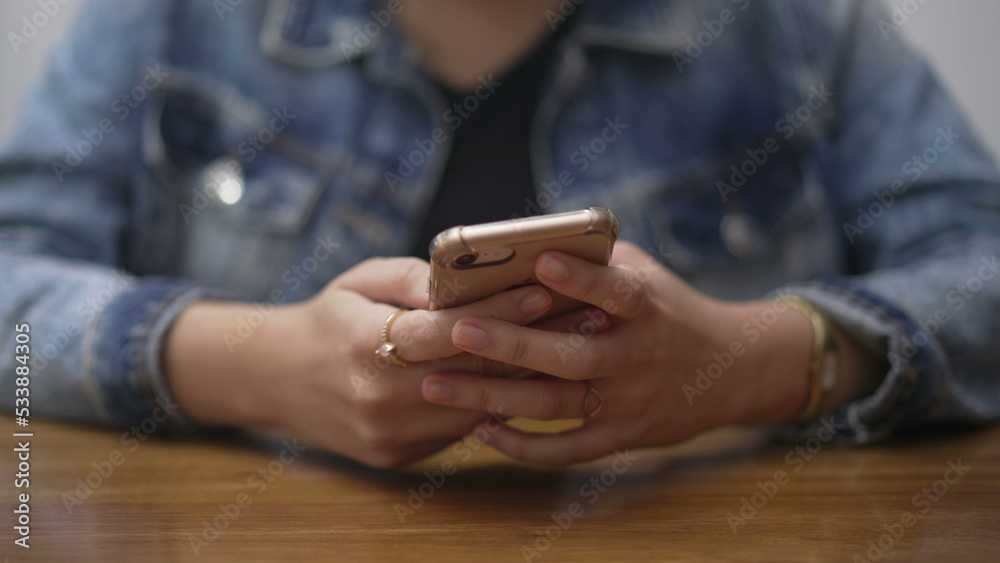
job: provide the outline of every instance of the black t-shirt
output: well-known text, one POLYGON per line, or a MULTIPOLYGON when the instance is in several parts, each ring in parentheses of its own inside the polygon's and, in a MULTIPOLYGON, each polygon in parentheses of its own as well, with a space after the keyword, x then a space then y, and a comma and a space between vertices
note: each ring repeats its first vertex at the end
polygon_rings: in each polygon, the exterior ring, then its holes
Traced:
POLYGON ((412 254, 427 259, 429 243, 442 230, 458 225, 468 225, 526 215, 536 195, 530 166, 529 141, 533 117, 541 95, 541 87, 556 56, 559 40, 568 31, 571 18, 552 33, 528 56, 502 76, 493 79, 501 84, 483 101, 473 95, 453 91, 442 85, 438 85, 456 116, 463 118, 461 124, 452 131, 453 141, 452 150, 437 191, 412 254))

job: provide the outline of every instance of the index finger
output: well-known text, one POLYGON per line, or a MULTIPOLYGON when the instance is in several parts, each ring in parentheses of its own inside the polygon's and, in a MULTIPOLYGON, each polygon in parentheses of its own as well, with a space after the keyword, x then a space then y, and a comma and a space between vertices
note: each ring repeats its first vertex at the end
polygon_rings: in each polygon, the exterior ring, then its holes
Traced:
POLYGON ((542 317, 552 305, 551 295, 541 287, 532 286, 504 292, 470 304, 438 311, 414 310, 398 317, 391 329, 390 338, 397 346, 397 355, 407 361, 416 362, 455 355, 462 351, 454 345, 451 334, 456 323, 463 318, 471 316, 493 318, 520 325, 526 325, 542 317))
MULTIPOLYGON (((540 282, 556 292, 600 308, 611 314, 628 319, 637 317, 644 311, 647 297, 645 285, 635 271, 627 267, 598 265, 583 259, 559 252, 549 251, 540 255, 536 263, 536 274, 540 282)), ((622 265, 631 267, 631 263, 622 265)))

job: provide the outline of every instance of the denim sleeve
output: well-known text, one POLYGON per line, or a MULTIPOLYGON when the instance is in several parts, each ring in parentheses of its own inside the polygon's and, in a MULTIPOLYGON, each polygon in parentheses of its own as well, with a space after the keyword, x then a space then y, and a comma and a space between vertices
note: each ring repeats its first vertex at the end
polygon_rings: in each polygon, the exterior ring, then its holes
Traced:
POLYGON ((213 295, 213 291, 179 279, 146 279, 125 273, 122 246, 134 228, 130 214, 132 180, 141 164, 138 146, 141 100, 163 72, 153 63, 161 58, 171 2, 112 2, 99 0, 85 6, 70 38, 58 48, 42 81, 29 92, 15 131, 0 154, 0 402, 8 411, 14 409, 14 324, 28 323, 31 336, 30 414, 71 421, 129 426, 150 419, 182 428, 188 424, 171 399, 160 369, 160 342, 175 316, 191 301, 213 295))
MULTIPOLYGON (((837 116, 829 136, 815 150, 841 233, 847 276, 792 286, 789 290, 815 305, 871 352, 885 357, 888 369, 875 393, 842 406, 833 413, 834 421, 843 426, 836 439, 845 443, 869 443, 932 426, 982 424, 1000 419, 1000 263, 1000 179, 996 165, 929 68, 902 40, 900 15, 894 18, 878 2, 846 1, 826 3, 799 3, 800 16, 829 59, 817 63, 834 88, 837 116)), ((792 440, 816 434, 819 419, 782 430, 792 440)))

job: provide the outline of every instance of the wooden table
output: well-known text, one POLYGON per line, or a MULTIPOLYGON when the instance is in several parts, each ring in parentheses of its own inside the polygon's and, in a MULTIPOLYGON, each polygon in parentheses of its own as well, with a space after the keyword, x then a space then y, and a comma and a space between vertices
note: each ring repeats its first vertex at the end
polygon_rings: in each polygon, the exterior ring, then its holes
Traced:
POLYGON ((121 433, 32 420, 30 443, 30 550, 13 545, 18 492, 12 478, 18 471, 13 432, 20 430, 9 417, 0 417, 11 445, 1 459, 4 543, 0 555, 10 560, 93 561, 275 561, 298 560, 357 561, 634 561, 638 560, 759 561, 1000 561, 1000 428, 908 440, 881 447, 845 449, 813 441, 797 452, 794 446, 767 444, 758 432, 729 430, 718 432, 677 447, 633 452, 566 469, 541 468, 515 463, 473 441, 451 448, 402 472, 375 472, 314 449, 299 451, 278 439, 229 435, 182 441, 159 438, 121 440, 121 433))

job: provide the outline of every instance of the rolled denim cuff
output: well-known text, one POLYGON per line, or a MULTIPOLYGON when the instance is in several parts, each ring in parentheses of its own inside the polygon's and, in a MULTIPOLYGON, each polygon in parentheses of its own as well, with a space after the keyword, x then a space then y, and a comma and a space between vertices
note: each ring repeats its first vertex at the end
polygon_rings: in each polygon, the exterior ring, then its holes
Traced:
POLYGON ((849 278, 837 278, 819 282, 790 286, 777 293, 784 295, 795 295, 808 302, 851 336, 858 344, 872 353, 884 356, 889 367, 880 384, 871 395, 859 398, 839 406, 830 414, 797 424, 777 429, 777 437, 791 441, 800 441, 815 436, 824 426, 829 429, 831 423, 836 430, 833 441, 843 444, 867 444, 882 441, 908 426, 919 423, 921 414, 927 412, 945 384, 949 367, 940 344, 908 315, 897 307, 849 278))
POLYGON ((139 281, 119 295, 104 308, 94 326, 85 367, 85 377, 91 381, 112 423, 122 427, 139 427, 146 435, 164 429, 177 433, 192 432, 197 426, 189 420, 174 401, 164 377, 161 359, 163 341, 169 328, 183 310, 195 301, 230 297, 225 291, 194 284, 183 280, 164 278, 148 278, 139 281))

